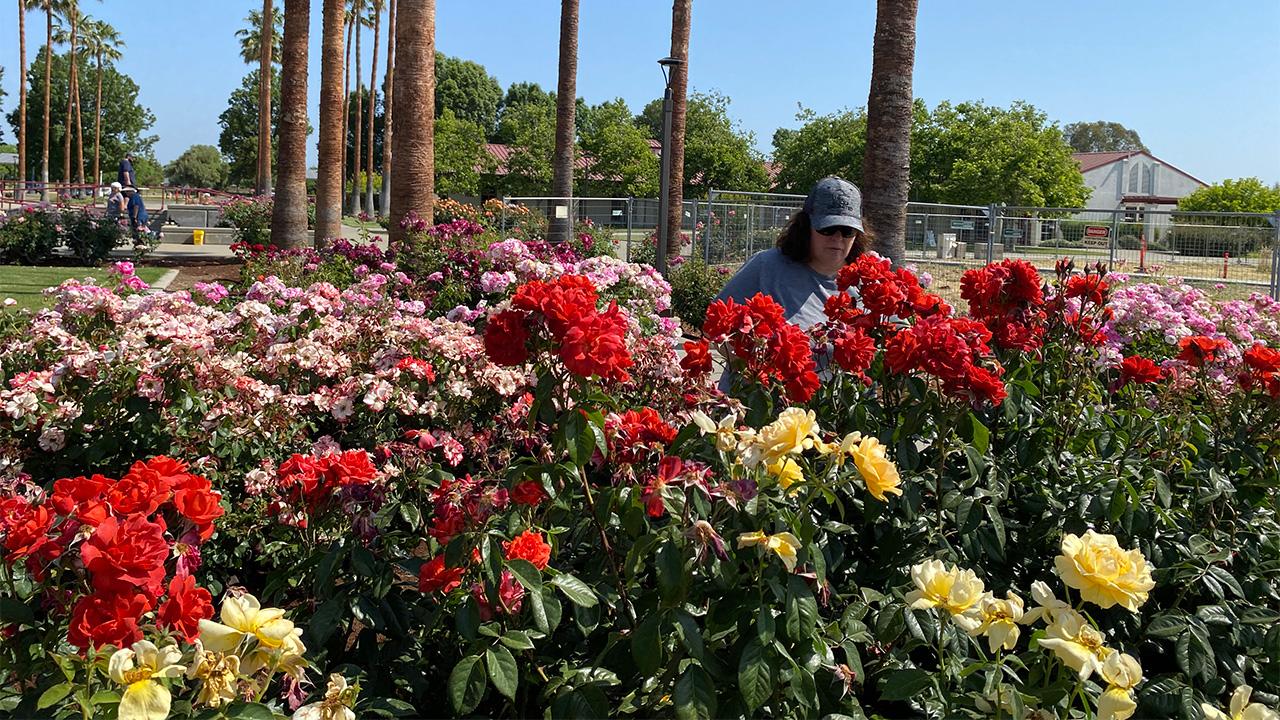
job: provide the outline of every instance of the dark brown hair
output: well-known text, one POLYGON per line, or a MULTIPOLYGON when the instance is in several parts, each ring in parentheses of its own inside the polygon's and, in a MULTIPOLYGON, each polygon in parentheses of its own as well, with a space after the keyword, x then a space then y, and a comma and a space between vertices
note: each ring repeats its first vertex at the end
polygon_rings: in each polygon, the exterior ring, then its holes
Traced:
MULTIPOLYGON (((776 246, 784 255, 797 262, 806 263, 810 260, 811 240, 811 221, 807 212, 802 209, 794 213, 776 240, 776 246)), ((851 262, 868 249, 870 237, 865 231, 855 231, 854 242, 845 262, 851 262)))

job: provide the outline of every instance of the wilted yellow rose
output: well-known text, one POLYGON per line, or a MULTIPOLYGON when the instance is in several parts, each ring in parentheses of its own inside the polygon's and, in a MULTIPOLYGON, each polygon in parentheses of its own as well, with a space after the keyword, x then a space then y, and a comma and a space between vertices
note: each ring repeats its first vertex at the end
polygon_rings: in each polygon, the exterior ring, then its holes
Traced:
POLYGON ((251 635, 257 638, 259 645, 271 649, 280 648, 286 637, 292 634, 295 628, 292 622, 284 618, 284 610, 275 608, 262 608, 254 595, 245 594, 237 597, 229 596, 224 600, 220 616, 222 623, 201 619, 199 623, 199 637, 206 649, 215 652, 231 652, 246 637, 251 635))
POLYGON ((1020 634, 1018 623, 1024 614, 1024 604, 1022 599, 1011 591, 1007 591, 1006 599, 1001 600, 989 594, 983 596, 979 605, 979 614, 981 625, 970 631, 971 635, 985 634, 988 638, 990 652, 995 653, 999 647, 1011 651, 1015 646, 1020 634))
POLYGON ((293 716, 293 720, 355 720, 355 715, 351 708, 354 704, 358 688, 350 687, 342 675, 335 673, 330 675, 324 698, 321 702, 313 703, 300 707, 293 716))
POLYGON ((1112 652, 1101 665, 1100 674, 1108 683, 1108 688, 1098 699, 1098 720, 1126 720, 1135 713, 1137 705, 1132 696, 1132 690, 1142 681, 1142 668, 1136 659, 1126 653, 1112 652))
POLYGON ((916 589, 909 592, 905 599, 914 609, 942 608, 948 611, 958 626, 967 631, 973 630, 981 625, 979 605, 984 596, 984 584, 972 570, 963 570, 936 560, 928 560, 912 567, 910 574, 916 589))
POLYGON ((799 454, 812 447, 819 431, 815 411, 792 407, 783 411, 776 420, 760 430, 757 440, 765 462, 770 465, 788 454, 799 454))
POLYGON ((789 457, 785 457, 767 466, 767 471, 778 479, 780 485, 784 490, 788 490, 794 485, 803 481, 803 473, 799 464, 789 457))
POLYGON ((772 551, 782 560, 788 572, 794 572, 797 562, 797 553, 801 546, 800 541, 792 534, 788 532, 767 535, 761 531, 740 534, 737 540, 737 545, 739 549, 752 546, 763 546, 768 550, 772 551))
POLYGON ((161 648, 146 640, 140 640, 128 648, 122 648, 113 653, 108 663, 108 673, 112 680, 125 687, 118 708, 118 717, 122 720, 164 720, 168 716, 171 705, 170 689, 153 679, 181 676, 185 669, 180 663, 182 653, 176 646, 172 645, 161 648))
POLYGON ((863 438, 849 451, 871 495, 882 502, 887 502, 886 494, 889 493, 901 496, 900 477, 895 464, 887 458, 885 447, 876 438, 868 436, 863 438))
POLYGON ((1259 703, 1250 703, 1252 688, 1247 685, 1241 685, 1234 692, 1229 705, 1230 715, 1207 703, 1202 703, 1201 707, 1206 720, 1280 720, 1280 713, 1259 703))
POLYGON ((1067 533, 1061 544, 1062 554, 1055 558, 1056 569, 1067 585, 1080 591, 1082 598, 1103 608, 1108 608, 1118 604, 1135 613, 1147 599, 1148 593, 1155 585, 1145 559, 1139 550, 1123 550, 1113 535, 1099 534, 1089 530, 1082 537, 1067 533))
POLYGON ((1087 679, 1095 672, 1100 672, 1104 660, 1115 651, 1105 646, 1105 637, 1087 621, 1084 617, 1074 610, 1063 610, 1055 613, 1053 620, 1046 630, 1046 637, 1039 640, 1039 645, 1050 649, 1069 667, 1077 672, 1081 680, 1087 679))
POLYGON ((219 707, 237 698, 237 676, 239 669, 240 658, 236 654, 210 652, 205 649, 202 642, 197 639, 195 643, 195 652, 192 664, 187 671, 187 678, 201 680, 201 685, 194 704, 212 707, 219 707))
POLYGON ((258 670, 266 668, 285 673, 300 681, 305 679, 305 668, 309 666, 304 656, 306 649, 301 640, 302 628, 295 628, 282 639, 280 646, 276 648, 260 645, 246 655, 242 664, 242 669, 245 675, 254 675, 258 670))

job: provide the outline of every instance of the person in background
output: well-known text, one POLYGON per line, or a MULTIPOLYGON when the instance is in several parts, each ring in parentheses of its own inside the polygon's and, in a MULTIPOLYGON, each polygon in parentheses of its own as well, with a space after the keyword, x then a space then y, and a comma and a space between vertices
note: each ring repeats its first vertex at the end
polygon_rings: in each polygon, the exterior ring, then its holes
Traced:
POLYGON ((106 201, 106 205, 105 214, 108 219, 114 220, 120 217, 124 212, 126 208, 126 201, 122 192, 122 185, 118 182, 112 182, 110 186, 110 192, 106 201))
POLYGON ((124 187, 136 186, 137 184, 134 169, 132 164, 133 158, 132 153, 127 153, 121 160, 119 164, 117 182, 124 187))
POLYGON ((855 185, 837 177, 828 177, 818 181, 807 196, 802 209, 794 214, 778 238, 775 247, 756 254, 733 276, 718 295, 717 300, 731 299, 741 304, 760 292, 770 296, 783 307, 787 321, 806 329, 826 319, 824 308, 827 299, 839 292, 835 278, 841 268, 867 250, 869 241, 863 225, 861 193, 855 185))
POLYGON ((141 195, 134 186, 127 186, 122 189, 126 199, 126 212, 135 238, 139 236, 140 229, 148 229, 148 214, 141 195))

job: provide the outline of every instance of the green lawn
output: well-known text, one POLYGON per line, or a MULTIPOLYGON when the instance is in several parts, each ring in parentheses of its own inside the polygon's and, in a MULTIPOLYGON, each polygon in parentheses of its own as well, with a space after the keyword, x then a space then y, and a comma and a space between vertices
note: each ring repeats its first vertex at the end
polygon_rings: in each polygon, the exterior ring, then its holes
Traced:
MULTIPOLYGON (((104 283, 109 274, 107 268, 38 266, 0 266, 0 299, 11 298, 16 299, 18 308, 38 309, 49 304, 42 292, 45 288, 56 286, 66 279, 92 277, 100 284, 104 283)), ((146 282, 153 283, 167 271, 163 268, 139 267, 135 273, 146 282)))

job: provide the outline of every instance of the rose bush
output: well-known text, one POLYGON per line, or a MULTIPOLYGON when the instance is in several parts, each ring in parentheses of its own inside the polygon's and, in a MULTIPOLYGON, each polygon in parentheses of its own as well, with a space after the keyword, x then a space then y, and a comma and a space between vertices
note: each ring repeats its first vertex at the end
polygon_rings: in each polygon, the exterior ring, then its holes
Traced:
POLYGON ((1014 260, 972 271, 961 281, 966 314, 926 290, 913 274, 867 255, 839 274, 847 294, 828 302, 829 322, 803 333, 768 298, 710 305, 703 340, 684 344, 668 311, 670 287, 650 269, 538 243, 492 239, 477 220, 454 216, 392 254, 347 243, 317 253, 251 254, 243 288, 152 295, 70 282, 58 289, 54 308, 1 326, 4 571, 4 711, 129 717, 483 715, 746 717, 1201 717, 1202 712, 1265 713, 1280 691, 1280 552, 1277 513, 1277 309, 1260 298, 1237 306, 1188 298, 1189 289, 1126 285, 1114 276, 1062 266, 1054 279, 1014 260), (1156 325, 1135 310, 1150 295, 1167 298, 1156 325), (730 395, 716 390, 715 354, 731 369, 730 395))

